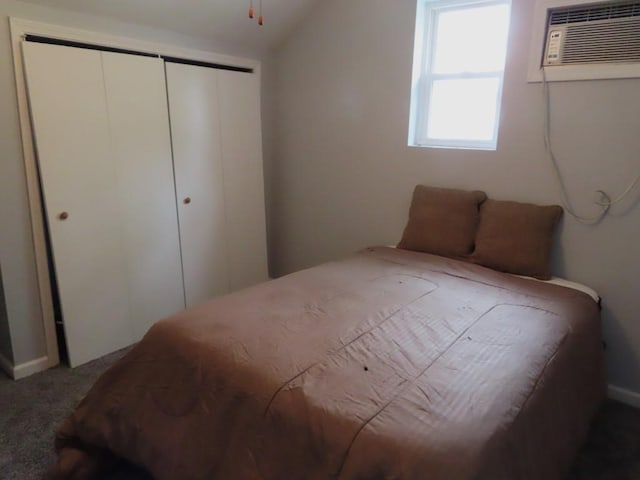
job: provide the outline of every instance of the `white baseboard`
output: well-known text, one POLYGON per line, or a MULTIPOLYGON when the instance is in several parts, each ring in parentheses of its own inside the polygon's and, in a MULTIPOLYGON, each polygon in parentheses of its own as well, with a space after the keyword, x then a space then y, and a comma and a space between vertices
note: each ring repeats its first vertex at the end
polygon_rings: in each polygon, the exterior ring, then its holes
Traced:
POLYGON ((608 385, 608 396, 609 398, 626 404, 640 409, 640 393, 635 392, 611 385, 608 385))
POLYGON ((14 368, 12 362, 9 361, 6 357, 1 354, 0 355, 0 369, 4 370, 11 378, 15 378, 13 376, 13 372, 14 368))
POLYGON ((29 376, 38 372, 46 370, 53 366, 50 361, 49 357, 45 356, 37 359, 14 366, 14 373, 13 378, 16 380, 29 376))
POLYGON ((0 366, 9 376, 15 380, 19 380, 34 374, 48 369, 56 365, 50 361, 49 357, 45 356, 17 365, 13 365, 4 357, 0 354, 0 366))

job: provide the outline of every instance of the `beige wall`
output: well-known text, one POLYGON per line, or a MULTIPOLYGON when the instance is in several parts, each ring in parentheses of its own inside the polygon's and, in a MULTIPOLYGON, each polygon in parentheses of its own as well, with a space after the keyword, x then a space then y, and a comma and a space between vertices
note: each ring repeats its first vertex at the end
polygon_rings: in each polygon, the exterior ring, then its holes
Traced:
MULTIPOLYGON (((283 274, 344 255, 368 245, 397 243, 406 219, 412 188, 416 183, 484 190, 493 198, 557 204, 561 198, 545 153, 543 139, 543 97, 541 84, 528 84, 526 75, 534 0, 514 0, 498 150, 494 152, 409 148, 407 142, 415 8, 415 0, 324 0, 276 52, 275 134, 270 193, 271 222, 270 227, 272 269, 275 274, 283 274)), ((565 83, 552 85, 554 139, 566 180, 577 207, 588 215, 595 212, 590 203, 594 189, 602 188, 617 195, 633 175, 640 173, 640 79, 565 83)), ((604 304, 604 331, 608 343, 609 383, 640 393, 640 279, 640 189, 599 226, 585 226, 566 216, 561 227, 555 262, 555 273, 590 285, 602 293, 604 304)))
POLYGON ((10 329, 14 364, 18 365, 38 358, 46 354, 33 250, 33 243, 27 199, 25 175, 21 149, 16 93, 11 50, 8 18, 12 16, 32 20, 62 25, 116 35, 233 55, 256 58, 258 54, 230 45, 140 26, 97 17, 51 9, 14 0, 0 0, 0 257, 5 297, 0 299, 0 353, 8 343, 7 335, 10 329))

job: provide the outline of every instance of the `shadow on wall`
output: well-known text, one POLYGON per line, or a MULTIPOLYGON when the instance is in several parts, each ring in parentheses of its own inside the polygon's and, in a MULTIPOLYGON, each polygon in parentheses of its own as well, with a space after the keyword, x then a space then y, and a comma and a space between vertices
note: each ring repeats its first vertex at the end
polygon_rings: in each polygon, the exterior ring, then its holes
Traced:
MULTIPOLYGON (((630 339, 634 337, 625 328, 624 324, 611 308, 607 302, 606 295, 602 297, 602 309, 599 316, 602 320, 602 333, 604 342, 607 346, 605 350, 605 357, 608 365, 628 365, 630 369, 634 369, 636 365, 640 365, 640 356, 636 350, 630 339)), ((563 234, 564 226, 564 220, 558 226, 553 251, 553 274, 560 277, 568 278, 566 270, 565 250, 559 240, 563 234)), ((622 383, 619 378, 611 378, 611 369, 608 367, 607 380, 608 385, 618 385, 622 383)), ((637 388, 640 383, 640 378, 637 378, 633 386, 627 386, 627 388, 633 387, 637 388)))
POLYGON ((551 270, 553 275, 556 276, 567 278, 566 265, 565 252, 561 240, 563 238, 565 226, 565 220, 567 214, 565 210, 557 226, 554 234, 553 245, 551 255, 552 263, 551 270))
MULTIPOLYGON (((640 208, 640 189, 637 183, 635 186, 636 194, 631 196, 632 200, 630 201, 622 202, 620 207, 618 209, 614 206, 612 210, 611 215, 617 217, 623 217, 629 214, 637 208, 640 208)), ((638 177, 638 183, 640 183, 640 177, 638 177)))
POLYGON ((0 264, 0 356, 2 356, 4 361, 13 362, 13 354, 7 312, 6 308, 2 275, 2 267, 0 264))
MULTIPOLYGON (((608 346, 605 353, 608 366, 615 365, 622 365, 631 366, 640 365, 640 350, 632 343, 633 333, 629 331, 620 315, 609 304, 606 292, 598 291, 602 298, 602 305, 601 314, 603 339, 608 346)), ((565 211, 555 233, 552 255, 552 275, 575 280, 567 271, 566 246, 561 240, 565 235, 567 227, 567 221, 573 221, 565 211)), ((616 217, 623 217, 629 214, 640 205, 640 193, 633 197, 633 201, 622 202, 617 210, 614 206, 609 216, 616 217)), ((629 385, 618 378, 608 378, 608 383, 614 385, 625 384, 625 388, 638 391, 640 383, 629 385)), ((595 286, 587 282, 587 286, 595 286)), ((606 218, 600 222, 607 222, 606 218)), ((599 228, 597 225, 590 228, 599 228)), ((610 367, 607 372, 612 372, 610 367)))
MULTIPOLYGON (((607 345, 606 353, 607 363, 610 364, 635 366, 640 364, 640 356, 630 341, 631 337, 630 332, 626 331, 623 323, 610 308, 607 303, 606 298, 602 298, 602 318, 607 320, 603 324, 603 330, 604 340, 607 345)), ((621 383, 619 378, 608 378, 609 385, 618 385, 621 383)), ((640 385, 625 385, 626 388, 634 389, 638 391, 640 385)))

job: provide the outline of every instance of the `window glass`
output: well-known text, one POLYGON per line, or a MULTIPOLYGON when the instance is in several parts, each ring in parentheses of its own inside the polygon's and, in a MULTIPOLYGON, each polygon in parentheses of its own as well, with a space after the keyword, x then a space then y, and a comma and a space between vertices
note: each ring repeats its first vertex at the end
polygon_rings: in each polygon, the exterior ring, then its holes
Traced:
POLYGON ((481 0, 463 2, 454 0, 437 2, 419 0, 414 59, 414 70, 409 143, 416 146, 496 149, 499 126, 500 110, 510 15, 510 4, 508 0, 489 1, 481 0))
POLYGON ((496 118, 496 105, 499 92, 499 80, 495 78, 484 78, 482 79, 468 79, 438 80, 433 83, 427 133, 428 137, 449 140, 473 140, 490 141, 493 137, 496 118))
POLYGON ((432 72, 437 73, 453 73, 498 71, 503 69, 506 50, 506 43, 509 15, 509 7, 505 4, 492 6, 459 10, 444 11, 438 14, 437 25, 437 31, 434 50, 435 56, 432 72))

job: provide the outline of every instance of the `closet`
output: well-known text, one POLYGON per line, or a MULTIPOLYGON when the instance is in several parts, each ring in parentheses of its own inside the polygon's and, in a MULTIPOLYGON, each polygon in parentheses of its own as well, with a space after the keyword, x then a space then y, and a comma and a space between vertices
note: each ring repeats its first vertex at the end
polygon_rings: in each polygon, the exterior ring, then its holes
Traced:
POLYGON ((256 74, 169 62, 162 58, 43 43, 23 42, 23 56, 50 250, 70 366, 75 366, 138 341, 154 322, 192 305, 267 279, 265 219, 262 165, 259 84, 256 74))
POLYGON ((255 76, 244 73, 167 62, 166 69, 173 140, 175 175, 183 251, 184 278, 187 304, 199 303, 210 297, 257 283, 265 279, 267 275, 261 135, 259 87, 255 76), (224 248, 211 249, 211 241, 224 248), (222 271, 228 272, 224 277, 218 274, 222 271))

